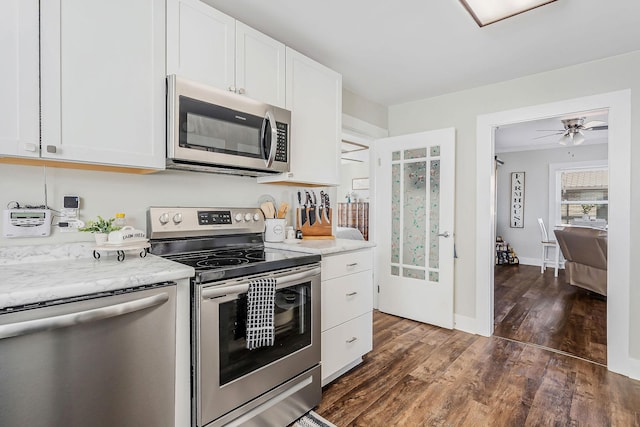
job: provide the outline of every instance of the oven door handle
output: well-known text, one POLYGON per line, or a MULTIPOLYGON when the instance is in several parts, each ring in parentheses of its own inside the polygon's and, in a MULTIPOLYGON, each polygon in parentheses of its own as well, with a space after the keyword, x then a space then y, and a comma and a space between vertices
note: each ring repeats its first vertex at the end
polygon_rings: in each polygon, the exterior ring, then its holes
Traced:
MULTIPOLYGON (((250 282, 248 282, 241 284, 229 286, 213 287, 203 290, 201 294, 203 299, 210 299, 232 294, 240 294, 248 292, 250 282)), ((299 273, 289 274, 275 278, 276 282, 276 289, 280 289, 288 287, 303 280, 320 274, 321 270, 319 266, 299 273)))

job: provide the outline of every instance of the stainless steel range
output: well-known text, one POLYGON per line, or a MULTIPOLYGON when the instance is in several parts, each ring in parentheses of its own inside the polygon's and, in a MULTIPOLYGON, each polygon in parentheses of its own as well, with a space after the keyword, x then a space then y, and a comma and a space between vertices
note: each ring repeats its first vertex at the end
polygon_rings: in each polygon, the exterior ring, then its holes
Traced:
POLYGON ((192 424, 197 427, 231 425, 261 426, 270 425, 287 425, 318 404, 321 398, 320 345, 320 255, 264 248, 263 239, 264 221, 259 208, 208 208, 152 207, 148 213, 148 234, 151 240, 150 252, 194 267, 197 275, 191 279, 192 393, 192 424), (247 336, 248 288, 266 277, 276 283, 273 302, 273 343, 249 349, 247 336))

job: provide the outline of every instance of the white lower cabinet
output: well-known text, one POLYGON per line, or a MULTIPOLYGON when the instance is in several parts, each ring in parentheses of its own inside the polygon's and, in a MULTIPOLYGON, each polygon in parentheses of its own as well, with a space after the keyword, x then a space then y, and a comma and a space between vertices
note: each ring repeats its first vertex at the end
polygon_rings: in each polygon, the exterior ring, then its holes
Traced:
POLYGON ((372 250, 367 250, 324 256, 322 263, 322 295, 321 299, 322 309, 321 333, 322 345, 322 384, 324 385, 338 377, 362 361, 362 356, 372 350, 372 320, 373 298, 372 250))

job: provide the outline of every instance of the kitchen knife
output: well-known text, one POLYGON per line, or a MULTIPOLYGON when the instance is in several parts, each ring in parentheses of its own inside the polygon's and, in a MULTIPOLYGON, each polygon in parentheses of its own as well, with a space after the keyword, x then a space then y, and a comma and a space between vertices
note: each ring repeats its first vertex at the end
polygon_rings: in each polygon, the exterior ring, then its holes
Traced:
POLYGON ((316 190, 312 190, 313 200, 314 210, 314 214, 319 224, 323 223, 322 222, 322 218, 321 215, 319 211, 320 207, 317 202, 317 197, 315 191, 316 190))
POLYGON ((300 228, 304 227, 303 226, 306 222, 306 200, 304 206, 302 203, 302 198, 301 193, 299 190, 297 194, 298 196, 299 207, 300 217, 300 228))
POLYGON ((328 193, 325 193, 325 217, 328 223, 329 222, 330 224, 330 201, 328 193))
POLYGON ((305 207, 306 209, 308 203, 310 209, 308 210, 309 222, 310 226, 312 226, 316 223, 315 207, 312 201, 309 191, 305 190, 306 196, 306 202, 305 207))
POLYGON ((324 191, 321 191, 322 215, 324 219, 324 222, 328 223, 330 222, 329 215, 328 198, 328 194, 324 193, 324 191))

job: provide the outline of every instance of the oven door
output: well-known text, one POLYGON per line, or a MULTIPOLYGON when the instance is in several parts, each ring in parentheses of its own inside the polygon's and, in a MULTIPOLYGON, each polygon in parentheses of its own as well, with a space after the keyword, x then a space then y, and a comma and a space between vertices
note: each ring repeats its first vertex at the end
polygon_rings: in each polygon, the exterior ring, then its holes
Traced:
POLYGON ((245 404, 305 371, 319 364, 320 359, 320 269, 318 264, 268 274, 277 280, 274 315, 275 333, 274 345, 248 350, 246 346, 246 322, 247 292, 250 281, 267 275, 227 281, 210 286, 201 285, 197 291, 195 315, 195 368, 196 372, 195 386, 197 426, 204 426, 223 415, 245 404))

